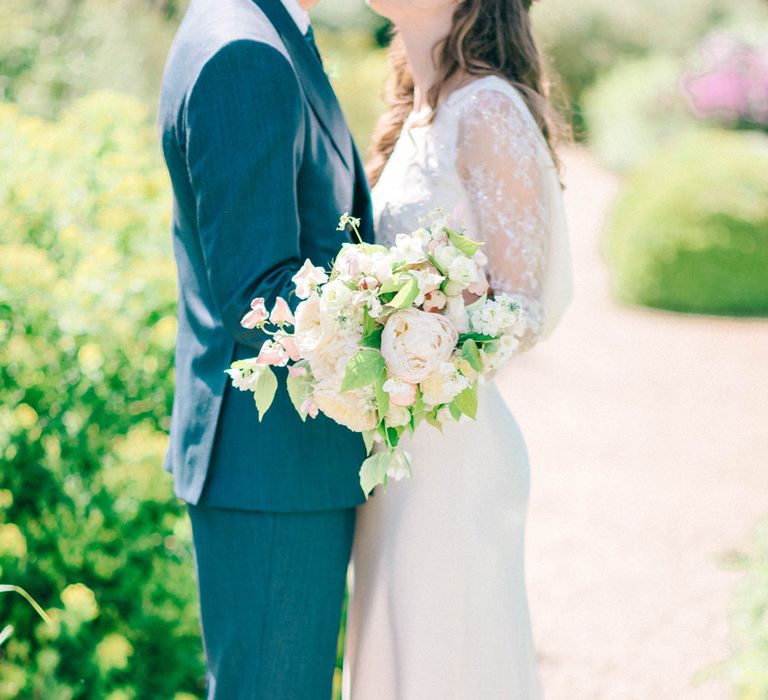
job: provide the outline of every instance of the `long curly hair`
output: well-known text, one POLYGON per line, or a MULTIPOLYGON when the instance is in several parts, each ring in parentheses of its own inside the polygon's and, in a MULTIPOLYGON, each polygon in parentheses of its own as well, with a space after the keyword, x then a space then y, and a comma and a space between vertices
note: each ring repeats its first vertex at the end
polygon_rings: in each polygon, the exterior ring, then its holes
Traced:
MULTIPOLYGON (((555 150, 557 144, 567 139, 569 133, 564 120, 550 102, 550 83, 544 74, 542 60, 533 35, 529 14, 532 0, 462 0, 454 12, 451 29, 447 37, 432 49, 438 74, 426 97, 431 110, 430 121, 434 118, 438 103, 448 82, 460 75, 479 76, 495 75, 506 79, 518 89, 543 133, 556 166, 560 163, 555 150)), ((389 108, 378 122, 372 138, 366 170, 371 185, 375 184, 392 152, 406 119, 414 107, 414 84, 402 40, 394 32, 388 53, 392 70, 384 92, 384 99, 389 108)))

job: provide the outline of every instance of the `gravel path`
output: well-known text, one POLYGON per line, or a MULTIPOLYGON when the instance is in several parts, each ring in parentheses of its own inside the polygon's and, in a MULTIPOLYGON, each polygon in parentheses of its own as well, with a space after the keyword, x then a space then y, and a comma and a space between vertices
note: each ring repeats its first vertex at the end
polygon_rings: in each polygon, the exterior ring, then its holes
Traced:
POLYGON ((528 535, 527 570, 535 636, 548 700, 704 700, 729 698, 728 687, 716 679, 693 684, 694 675, 727 656, 728 602, 739 575, 722 567, 723 557, 746 544, 757 518, 768 514, 768 321, 697 317, 617 306, 609 297, 605 268, 598 251, 598 233, 617 184, 582 151, 574 148, 566 157, 567 199, 575 261, 577 297, 564 323, 550 340, 519 359, 504 377, 503 390, 526 435, 531 456, 533 480, 528 535))

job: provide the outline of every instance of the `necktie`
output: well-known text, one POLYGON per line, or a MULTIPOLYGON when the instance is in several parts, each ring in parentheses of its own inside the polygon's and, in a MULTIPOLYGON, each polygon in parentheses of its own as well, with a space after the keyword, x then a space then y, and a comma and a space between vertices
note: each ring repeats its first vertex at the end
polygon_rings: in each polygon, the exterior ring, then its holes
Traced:
POLYGON ((307 42, 322 65, 322 60, 319 49, 316 43, 314 35, 313 27, 310 25, 304 37, 307 42))

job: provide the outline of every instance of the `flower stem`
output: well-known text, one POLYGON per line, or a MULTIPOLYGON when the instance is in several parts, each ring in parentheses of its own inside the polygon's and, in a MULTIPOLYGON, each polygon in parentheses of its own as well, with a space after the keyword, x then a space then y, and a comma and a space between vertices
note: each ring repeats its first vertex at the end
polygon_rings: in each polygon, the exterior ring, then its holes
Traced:
POLYGON ((358 241, 359 244, 363 244, 364 242, 361 236, 356 222, 351 219, 348 223, 358 241))

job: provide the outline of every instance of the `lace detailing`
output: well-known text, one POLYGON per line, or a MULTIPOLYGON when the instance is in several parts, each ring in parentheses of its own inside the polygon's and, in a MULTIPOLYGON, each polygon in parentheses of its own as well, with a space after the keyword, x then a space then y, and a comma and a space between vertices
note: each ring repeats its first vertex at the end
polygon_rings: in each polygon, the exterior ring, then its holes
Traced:
POLYGON ((542 322, 541 296, 549 236, 549 209, 545 200, 545 183, 541 170, 542 137, 530 114, 524 112, 513 97, 498 90, 484 88, 474 93, 463 104, 459 115, 456 148, 456 169, 465 188, 476 228, 471 233, 486 243, 485 251, 489 259, 488 268, 491 286, 496 293, 506 292, 516 298, 530 316, 531 327, 522 347, 530 346, 535 341, 542 322))
POLYGON ((529 330, 519 347, 521 351, 536 343, 543 321, 544 306, 543 299, 544 273, 547 262, 552 214, 547 187, 553 168, 546 145, 536 123, 513 86, 499 78, 487 77, 478 80, 453 93, 439 108, 435 120, 429 125, 407 124, 374 191, 374 204, 377 216, 377 239, 388 245, 397 233, 417 228, 421 217, 437 206, 449 209, 457 207, 459 218, 465 222, 470 236, 485 242, 490 282, 495 293, 507 293, 523 306, 531 321, 529 330))

